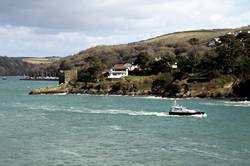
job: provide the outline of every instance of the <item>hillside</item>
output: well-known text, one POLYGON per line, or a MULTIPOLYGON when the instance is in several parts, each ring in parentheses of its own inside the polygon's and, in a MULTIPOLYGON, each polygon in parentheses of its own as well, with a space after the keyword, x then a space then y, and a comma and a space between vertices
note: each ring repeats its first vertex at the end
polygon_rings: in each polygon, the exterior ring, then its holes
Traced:
POLYGON ((9 76, 26 75, 30 75, 30 76, 34 75, 38 75, 46 72, 46 73, 50 74, 51 73, 57 73, 57 66, 52 63, 54 63, 58 60, 60 59, 55 57, 39 58, 30 58, 22 57, 6 57, 0 56, 0 75, 5 76, 9 76))
POLYGON ((106 46, 99 46, 82 51, 75 55, 66 57, 53 64, 61 70, 78 69, 78 75, 77 82, 64 84, 57 87, 45 88, 34 90, 30 93, 32 94, 62 92, 71 93, 104 94, 133 95, 153 95, 171 97, 250 97, 250 93, 244 90, 250 89, 249 83, 250 79, 250 26, 234 29, 221 29, 178 32, 160 36, 146 40, 127 44, 106 46), (109 79, 107 71, 116 64, 130 63, 140 66, 136 70, 128 72, 130 76, 122 79, 109 79), (173 68, 173 64, 177 65, 173 68))
POLYGON ((34 70, 35 66, 31 64, 24 62, 19 58, 2 57, 0 55, 0 75, 4 75, 2 76, 9 75, 20 75, 27 74, 34 70))
POLYGON ((203 47, 203 49, 210 49, 207 45, 209 40, 223 35, 229 32, 234 32, 247 29, 250 29, 249 25, 247 27, 238 28, 234 29, 225 29, 203 30, 188 31, 172 33, 145 40, 137 42, 126 44, 119 45, 101 46, 94 47, 80 52, 72 56, 69 56, 62 59, 66 61, 70 66, 79 66, 86 65, 87 62, 83 60, 90 56, 93 56, 97 58, 108 68, 112 67, 114 64, 119 63, 134 62, 137 55, 142 52, 147 52, 150 56, 155 57, 159 57, 171 55, 175 56, 183 53, 178 51, 184 49, 189 50, 191 46, 188 42, 190 39, 195 38, 199 40, 199 42, 203 47))

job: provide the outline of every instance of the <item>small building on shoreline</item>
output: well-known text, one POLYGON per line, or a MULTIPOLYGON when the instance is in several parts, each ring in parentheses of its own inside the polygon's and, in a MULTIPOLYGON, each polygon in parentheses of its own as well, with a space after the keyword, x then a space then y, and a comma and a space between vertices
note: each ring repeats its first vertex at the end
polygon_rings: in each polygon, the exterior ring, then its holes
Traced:
POLYGON ((59 84, 63 83, 66 84, 75 84, 77 82, 78 78, 78 73, 77 69, 72 69, 68 70, 61 70, 60 73, 62 73, 62 76, 60 77, 59 84))

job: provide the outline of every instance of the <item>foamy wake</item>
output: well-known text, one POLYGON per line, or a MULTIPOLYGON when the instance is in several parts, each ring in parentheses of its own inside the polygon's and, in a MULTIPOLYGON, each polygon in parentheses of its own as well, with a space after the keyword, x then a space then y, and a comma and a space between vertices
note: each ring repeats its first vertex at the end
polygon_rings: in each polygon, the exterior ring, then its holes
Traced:
POLYGON ((203 114, 192 115, 191 117, 202 118, 208 117, 207 116, 206 112, 205 114, 201 115, 203 114))
MULTIPOLYGON (((169 115, 167 111, 165 112, 156 112, 142 111, 138 111, 126 109, 102 109, 104 110, 98 109, 82 108, 72 107, 74 106, 69 107, 50 105, 34 105, 19 103, 17 103, 13 106, 16 107, 22 107, 26 109, 24 110, 42 111, 49 112, 69 112, 76 113, 95 114, 114 114, 112 115, 120 114, 134 116, 148 116, 167 117, 206 117, 204 116, 199 115, 187 116, 183 116, 169 115)), ((1 117, 1 113, 0 115, 1 117)))
POLYGON ((42 110, 52 112, 70 112, 75 113, 94 114, 105 114, 120 115, 139 116, 148 116, 167 117, 192 117, 199 118, 206 117, 206 115, 201 115, 183 116, 173 115, 169 115, 168 112, 156 112, 142 111, 138 111, 122 109, 109 109, 103 110, 97 109, 81 108, 81 109, 73 107, 65 107, 47 106, 30 106, 29 109, 34 110, 42 110))
POLYGON ((121 114, 135 116, 157 116, 164 117, 171 116, 166 112, 152 112, 140 111, 124 110, 109 109, 107 110, 90 110, 90 113, 101 114, 121 114))
POLYGON ((89 111, 92 113, 101 114, 121 114, 133 116, 149 116, 166 117, 191 117, 200 118, 207 117, 207 114, 203 115, 199 115, 183 116, 173 115, 169 115, 168 112, 152 112, 140 111, 124 110, 91 110, 93 111, 89 111))

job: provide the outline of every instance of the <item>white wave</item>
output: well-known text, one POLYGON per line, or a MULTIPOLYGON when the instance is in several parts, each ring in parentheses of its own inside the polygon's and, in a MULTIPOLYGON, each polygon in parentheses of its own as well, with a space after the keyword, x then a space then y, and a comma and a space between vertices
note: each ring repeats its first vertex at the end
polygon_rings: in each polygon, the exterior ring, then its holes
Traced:
POLYGON ((162 100, 171 100, 169 101, 177 100, 181 100, 192 99, 194 98, 184 98, 186 99, 182 98, 173 98, 167 97, 153 96, 133 96, 133 98, 146 99, 162 100))
POLYGON ((226 101, 224 102, 226 106, 230 106, 243 107, 250 107, 250 101, 237 101, 239 102, 233 101, 226 101))
POLYGON ((199 103, 203 105, 214 106, 219 106, 223 104, 218 103, 214 103, 206 102, 202 103, 204 102, 199 103))
POLYGON ((77 93, 76 95, 79 96, 90 96, 90 94, 77 93))
POLYGON ((201 115, 203 114, 191 115, 192 117, 201 118, 207 117, 207 116, 206 112, 205 114, 201 115))
POLYGON ((158 99, 163 100, 168 99, 170 98, 166 98, 157 96, 133 96, 133 98, 137 98, 148 99, 158 99))
POLYGON ((250 101, 225 101, 225 103, 230 103, 235 104, 233 103, 238 104, 250 104, 250 101))
POLYGON ((238 107, 250 107, 250 105, 240 104, 225 104, 225 106, 229 106, 238 107))
POLYGON ((230 160, 226 155, 214 152, 208 152, 208 151, 196 148, 192 148, 192 151, 199 155, 199 156, 203 156, 207 157, 216 158, 222 160, 226 160, 224 161, 229 160, 230 160))
POLYGON ((153 96, 133 96, 133 98, 147 99, 162 100, 171 100, 169 101, 178 100, 176 101, 181 100, 187 100, 198 99, 200 99, 196 97, 182 98, 177 98, 167 97, 153 96))
POLYGON ((117 131, 122 130, 121 126, 113 125, 112 125, 108 127, 110 127, 110 128, 117 131))
POLYGON ((66 150, 60 150, 60 152, 66 154, 78 157, 81 157, 81 155, 75 152, 70 151, 66 150))
POLYGON ((56 93, 50 94, 48 93, 49 94, 46 93, 42 93, 38 95, 42 96, 51 96, 49 95, 59 96, 68 95, 68 93, 64 92, 60 93, 56 93))
POLYGON ((65 92, 63 93, 56 93, 52 95, 60 96, 63 95, 67 95, 69 94, 65 92))
POLYGON ((204 105, 216 106, 220 106, 235 107, 250 107, 250 101, 242 101, 238 102, 230 101, 224 101, 220 102, 215 102, 211 103, 213 102, 200 103, 204 105))

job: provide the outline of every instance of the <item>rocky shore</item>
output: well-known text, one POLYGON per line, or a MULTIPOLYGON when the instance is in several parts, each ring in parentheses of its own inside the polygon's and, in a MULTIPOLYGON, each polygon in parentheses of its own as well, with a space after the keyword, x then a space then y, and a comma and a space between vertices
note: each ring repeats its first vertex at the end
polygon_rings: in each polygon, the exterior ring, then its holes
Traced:
MULTIPOLYGON (((172 97, 185 98, 194 97, 207 98, 205 97, 220 98, 224 97, 231 98, 238 98, 233 93, 233 88, 234 82, 233 80, 223 84, 219 85, 215 81, 209 82, 203 82, 199 83, 195 82, 189 84, 187 80, 178 80, 174 82, 166 89, 162 91, 160 90, 152 90, 151 88, 152 82, 148 81, 150 80, 144 81, 137 81, 130 82, 125 80, 117 82, 103 82, 92 84, 88 84, 88 87, 82 83, 78 83, 74 85, 67 84, 63 84, 41 88, 33 89, 29 94, 33 95, 42 94, 55 94, 59 93, 74 94, 81 94, 104 95, 118 95, 141 96, 150 95, 164 97, 172 97), (149 82, 148 86, 144 85, 149 82)), ((241 98, 237 99, 240 100, 241 98)))
POLYGON ((47 94, 57 94, 61 93, 72 94, 83 94, 102 95, 120 95, 139 96, 150 95, 152 94, 151 91, 147 90, 137 91, 121 90, 123 89, 118 90, 110 89, 105 89, 87 88, 88 89, 77 88, 73 86, 69 85, 61 84, 61 85, 45 87, 43 88, 32 89, 32 91, 28 94, 32 95, 47 94))

